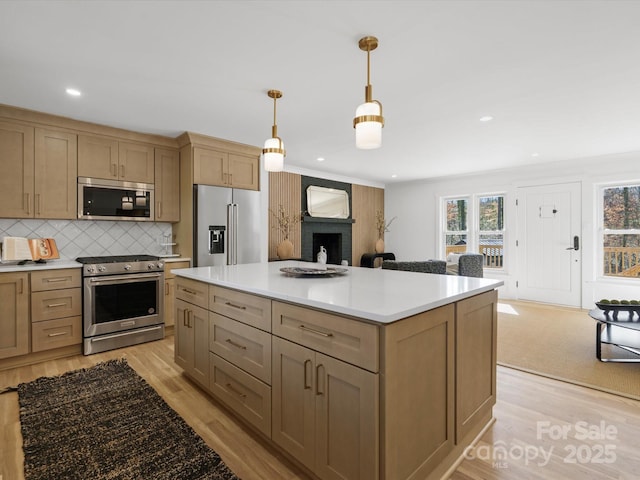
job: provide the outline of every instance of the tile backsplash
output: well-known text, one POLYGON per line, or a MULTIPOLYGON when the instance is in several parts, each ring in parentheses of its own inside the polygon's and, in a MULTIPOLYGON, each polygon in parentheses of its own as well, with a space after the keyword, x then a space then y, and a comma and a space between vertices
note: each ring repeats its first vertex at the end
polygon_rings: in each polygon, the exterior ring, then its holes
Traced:
POLYGON ((12 219, 0 219, 0 243, 5 236, 34 238, 55 238, 61 259, 72 260, 81 256, 92 256, 138 254, 159 255, 165 253, 165 247, 161 245, 166 240, 162 238, 172 234, 171 223, 120 221, 58 220, 12 219))

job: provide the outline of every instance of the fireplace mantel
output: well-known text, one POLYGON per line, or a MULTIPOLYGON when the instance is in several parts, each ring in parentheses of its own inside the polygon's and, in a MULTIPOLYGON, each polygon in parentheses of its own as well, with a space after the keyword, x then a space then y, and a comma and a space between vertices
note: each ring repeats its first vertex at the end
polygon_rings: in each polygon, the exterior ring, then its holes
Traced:
POLYGON ((315 217, 313 217, 308 215, 304 215, 301 220, 304 222, 323 223, 334 223, 351 224, 355 223, 355 219, 349 218, 344 219, 342 218, 315 217))

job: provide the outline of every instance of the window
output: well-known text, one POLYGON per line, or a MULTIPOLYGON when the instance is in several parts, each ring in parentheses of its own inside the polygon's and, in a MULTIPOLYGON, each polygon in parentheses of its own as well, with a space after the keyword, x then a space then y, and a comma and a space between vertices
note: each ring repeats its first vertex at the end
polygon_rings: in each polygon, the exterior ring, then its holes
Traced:
POLYGON ((605 276, 626 277, 640 277, 640 185, 622 185, 603 188, 602 228, 603 262, 603 272, 605 276))
POLYGON ((467 243, 468 237, 467 224, 468 198, 456 198, 445 200, 445 217, 446 221, 445 228, 445 242, 446 248, 445 255, 452 253, 463 253, 467 251, 467 243))
POLYGON ((484 268, 502 268, 504 264, 504 238, 505 234, 504 221, 504 194, 499 194, 475 195, 471 197, 456 197, 443 199, 443 234, 445 257, 452 253, 478 252, 484 255, 484 268))
POLYGON ((504 195, 493 195, 491 196, 482 196, 478 197, 478 251, 484 255, 485 267, 494 268, 502 268, 503 264, 504 236, 504 195))

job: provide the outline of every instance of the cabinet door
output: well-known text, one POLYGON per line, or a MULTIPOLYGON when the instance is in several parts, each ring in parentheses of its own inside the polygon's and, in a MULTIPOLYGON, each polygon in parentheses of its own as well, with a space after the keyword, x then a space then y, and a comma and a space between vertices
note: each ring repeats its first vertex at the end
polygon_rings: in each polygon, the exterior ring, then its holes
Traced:
POLYGON ((0 359, 21 355, 29 353, 29 306, 28 273, 6 273, 0 275, 0 359))
POLYGON ((316 352, 315 374, 316 380, 316 458, 314 471, 321 479, 377 479, 379 474, 378 461, 379 432, 378 423, 378 375, 316 352))
POLYGON ((209 326, 208 311, 179 299, 176 299, 175 304, 176 317, 175 334, 175 362, 187 372, 190 377, 208 389, 209 381, 209 353, 208 349, 209 337, 209 326))
POLYGON ((193 306, 181 299, 175 299, 175 311, 174 348, 174 358, 176 363, 188 373, 193 365, 194 351, 193 347, 194 343, 194 331, 188 327, 187 319, 188 309, 193 306))
POLYGON ((272 440, 310 469, 314 470, 315 448, 315 429, 314 420, 315 412, 314 351, 274 336, 272 340, 273 361, 272 384, 272 440))
POLYGON ((0 218, 26 218, 34 216, 34 128, 5 122, 0 122, 0 182, 0 218))
POLYGON ((107 137, 103 137, 84 135, 78 135, 78 176, 107 179, 118 179, 118 141, 107 137))
POLYGON ((146 183, 154 183, 154 151, 153 147, 141 144, 123 142, 119 142, 118 153, 119 151, 118 161, 118 179, 126 181, 146 183))
POLYGON ((223 186, 229 186, 228 175, 228 153, 196 147, 194 147, 194 176, 193 183, 197 184, 223 186))
POLYGON ((229 154, 228 172, 229 174, 228 183, 232 186, 236 188, 255 190, 259 190, 259 158, 246 156, 235 154, 229 154))
POLYGON ((159 149, 155 149, 155 199, 156 203, 155 216, 156 221, 169 222, 178 222, 180 219, 179 170, 179 153, 175 151, 159 149))
POLYGON ((165 294, 164 299, 164 315, 165 327, 174 326, 175 324, 176 313, 174 309, 175 309, 175 278, 165 278, 164 289, 165 294))
POLYGON ((35 135, 35 218, 77 219, 77 136, 73 134, 36 128, 35 135))
POLYGON ((458 302, 456 312, 456 442, 460 440, 478 425, 481 420, 491 413, 492 408, 496 401, 496 393, 497 291, 493 290, 458 302))

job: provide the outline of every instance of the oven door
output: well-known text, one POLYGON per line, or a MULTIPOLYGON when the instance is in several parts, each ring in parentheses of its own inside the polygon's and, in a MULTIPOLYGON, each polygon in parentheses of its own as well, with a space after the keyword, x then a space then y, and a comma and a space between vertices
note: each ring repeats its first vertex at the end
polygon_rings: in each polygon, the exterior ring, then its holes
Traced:
POLYGON ((134 274, 88 277, 84 279, 84 313, 83 318, 84 336, 88 337, 133 329, 146 326, 164 323, 162 287, 164 278, 163 271, 152 273, 138 273, 134 274))

